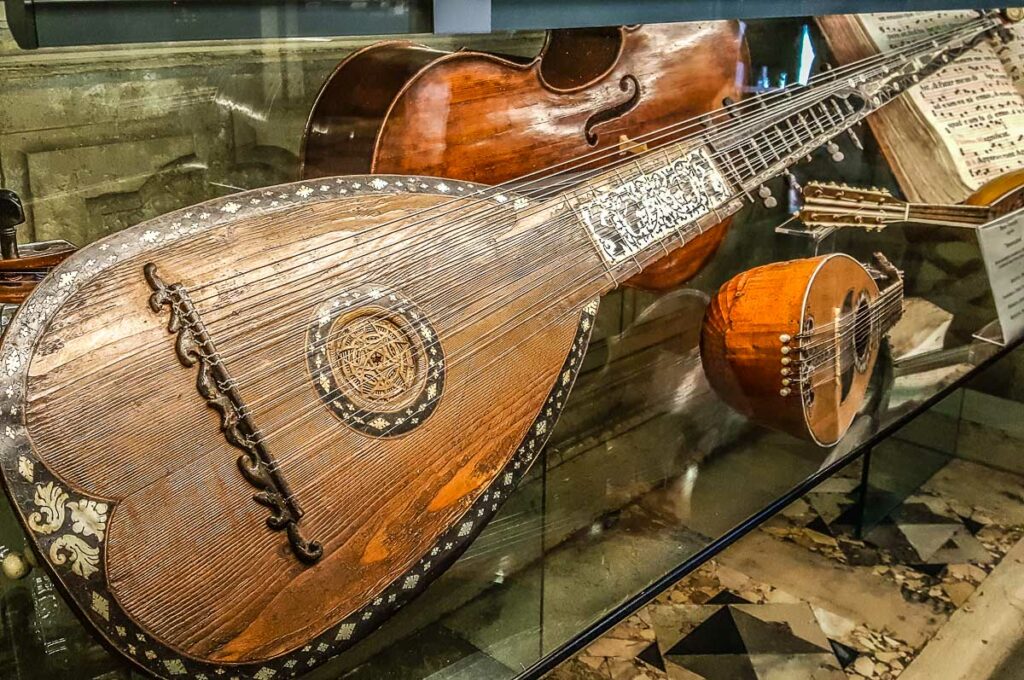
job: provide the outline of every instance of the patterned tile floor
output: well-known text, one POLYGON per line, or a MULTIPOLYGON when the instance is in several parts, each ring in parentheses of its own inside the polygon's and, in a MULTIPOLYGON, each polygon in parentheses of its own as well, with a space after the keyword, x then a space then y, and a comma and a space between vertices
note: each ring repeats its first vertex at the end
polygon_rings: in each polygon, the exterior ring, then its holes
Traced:
MULTIPOLYGON (((903 501, 859 538, 855 536, 857 471, 829 480, 686 578, 550 674, 547 680, 756 680, 893 679, 899 676, 953 612, 963 605, 1012 546, 1024 536, 1024 497, 1005 489, 1024 488, 1022 478, 961 461, 952 461, 917 492, 903 501), (995 479, 972 485, 957 484, 965 475, 995 479), (849 592, 852 582, 864 592, 849 592)), ((875 501, 885 502, 884 492, 874 490, 875 501)))

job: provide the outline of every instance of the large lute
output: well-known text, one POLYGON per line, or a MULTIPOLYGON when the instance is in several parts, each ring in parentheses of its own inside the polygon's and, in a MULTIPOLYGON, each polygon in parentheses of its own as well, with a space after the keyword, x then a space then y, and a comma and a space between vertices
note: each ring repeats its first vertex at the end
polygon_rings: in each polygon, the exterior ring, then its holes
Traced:
POLYGON ((682 139, 614 167, 582 173, 568 190, 519 184, 517 190, 403 175, 330 178, 246 192, 163 216, 80 249, 40 284, 11 322, 0 353, 0 462, 7 491, 40 556, 70 600, 103 637, 133 662, 155 674, 285 678, 310 668, 364 635, 421 590, 463 551, 522 478, 554 426, 581 363, 600 294, 738 209, 743 196, 999 26, 988 18, 821 77, 808 87, 796 87, 693 121, 682 139))

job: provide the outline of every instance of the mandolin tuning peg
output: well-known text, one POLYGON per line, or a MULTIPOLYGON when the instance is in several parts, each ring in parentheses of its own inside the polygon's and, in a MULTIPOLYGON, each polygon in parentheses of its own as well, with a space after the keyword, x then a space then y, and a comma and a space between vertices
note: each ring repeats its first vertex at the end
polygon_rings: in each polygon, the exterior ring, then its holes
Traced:
POLYGON ((838 163, 844 160, 845 156, 838 146, 835 142, 827 142, 826 149, 830 156, 833 161, 838 163))
POLYGON ((765 185, 761 185, 758 190, 758 195, 762 200, 764 207, 771 209, 777 206, 777 201, 772 195, 771 189, 765 185))

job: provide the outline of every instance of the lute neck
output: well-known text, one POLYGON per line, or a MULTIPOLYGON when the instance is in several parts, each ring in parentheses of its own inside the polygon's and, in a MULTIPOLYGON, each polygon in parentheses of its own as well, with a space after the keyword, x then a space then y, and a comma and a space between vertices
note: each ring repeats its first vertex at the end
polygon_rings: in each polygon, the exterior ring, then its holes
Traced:
MULTIPOLYGON (((667 253, 686 244, 742 207, 744 199, 765 198, 764 183, 862 120, 920 80, 969 49, 1002 24, 997 18, 987 15, 937 37, 819 75, 811 84, 762 95, 706 115, 699 123, 683 124, 662 132, 654 140, 636 140, 632 154, 628 145, 611 169, 583 174, 587 175, 570 189, 545 196, 550 205, 546 212, 579 225, 600 259, 603 283, 593 293, 606 292, 667 253)), ((837 161, 838 150, 830 146, 829 151, 837 161)))

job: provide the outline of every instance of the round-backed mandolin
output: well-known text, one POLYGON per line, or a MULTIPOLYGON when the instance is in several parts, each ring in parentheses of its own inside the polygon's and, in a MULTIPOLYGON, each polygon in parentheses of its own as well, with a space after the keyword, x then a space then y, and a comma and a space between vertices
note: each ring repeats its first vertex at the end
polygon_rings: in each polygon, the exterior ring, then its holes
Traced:
MULTIPOLYGON (((557 172, 563 162, 598 149, 592 167, 621 161, 640 150, 668 144, 686 132, 682 129, 649 137, 667 125, 718 109, 724 99, 739 100, 749 63, 741 25, 736 20, 551 31, 539 55, 528 62, 476 51, 444 52, 406 41, 384 41, 356 52, 341 62, 325 83, 309 115, 302 150, 302 177, 314 177, 353 173, 411 174, 453 178, 491 184, 557 172), (648 143, 631 143, 647 135, 648 143)), ((688 244, 686 249, 668 254, 626 281, 627 285, 651 289, 670 289, 696 274, 725 238, 728 219, 688 244)))
POLYGON ((402 174, 319 178, 240 193, 161 216, 83 247, 55 268, 17 311, 0 346, 0 472, 16 513, 53 580, 98 634, 141 668, 160 676, 276 678, 298 675, 360 639, 418 594, 460 555, 512 492, 538 455, 564 406, 585 352, 599 297, 667 252, 697 239, 741 206, 742 197, 990 33, 998 23, 984 17, 884 56, 695 121, 675 120, 666 131, 675 141, 579 176, 598 156, 581 156, 564 168, 573 182, 501 186, 402 174))
POLYGON ((706 311, 701 334, 701 358, 708 381, 726 403, 756 422, 828 446, 835 444, 846 432, 863 401, 882 338, 901 316, 903 295, 900 274, 879 256, 891 283, 882 291, 862 264, 842 253, 766 265, 741 273, 722 285, 706 311))

